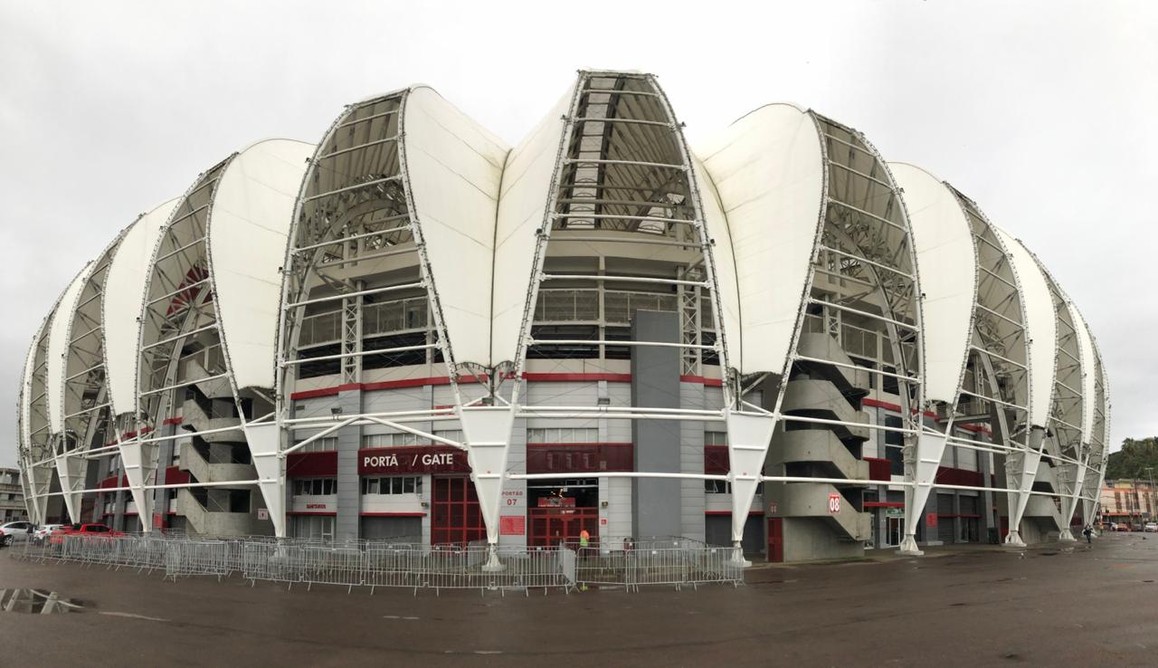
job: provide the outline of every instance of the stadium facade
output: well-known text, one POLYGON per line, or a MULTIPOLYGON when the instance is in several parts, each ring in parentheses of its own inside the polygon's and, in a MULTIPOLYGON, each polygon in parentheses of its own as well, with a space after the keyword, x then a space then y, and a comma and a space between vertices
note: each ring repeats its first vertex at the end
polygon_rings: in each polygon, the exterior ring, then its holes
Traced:
POLYGON ((709 143, 693 147, 653 75, 586 70, 522 143, 510 148, 425 86, 407 88, 347 106, 317 145, 287 140, 261 141, 209 168, 180 196, 139 217, 76 275, 36 333, 26 363, 19 405, 19 461, 31 518, 105 522, 126 530, 353 539, 409 536, 431 545, 469 542, 534 547, 574 538, 584 529, 605 546, 636 536, 684 536, 776 561, 855 556, 870 548, 895 547, 910 553, 941 542, 1073 540, 1071 528, 1093 517, 1105 469, 1109 420, 1108 382, 1094 338, 1076 307, 1038 259, 959 191, 916 166, 886 162, 861 133, 810 110, 779 104, 753 110, 709 143))

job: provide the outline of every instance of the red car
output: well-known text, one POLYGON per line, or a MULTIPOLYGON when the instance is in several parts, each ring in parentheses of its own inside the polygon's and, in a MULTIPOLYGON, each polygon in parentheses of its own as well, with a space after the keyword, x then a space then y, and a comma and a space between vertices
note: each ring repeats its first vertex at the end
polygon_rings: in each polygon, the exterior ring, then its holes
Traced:
POLYGON ((94 523, 64 525, 52 532, 49 536, 49 544, 61 544, 65 535, 75 535, 104 538, 125 536, 124 532, 114 530, 104 524, 94 523))

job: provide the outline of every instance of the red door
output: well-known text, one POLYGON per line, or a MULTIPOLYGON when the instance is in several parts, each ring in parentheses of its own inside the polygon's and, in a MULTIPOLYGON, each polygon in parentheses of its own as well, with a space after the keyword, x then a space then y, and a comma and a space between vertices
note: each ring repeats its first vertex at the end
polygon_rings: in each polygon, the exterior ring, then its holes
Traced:
POLYGON ((768 547, 767 556, 767 561, 777 563, 783 562, 783 528, 782 526, 783 518, 768 518, 767 529, 767 543, 768 547))

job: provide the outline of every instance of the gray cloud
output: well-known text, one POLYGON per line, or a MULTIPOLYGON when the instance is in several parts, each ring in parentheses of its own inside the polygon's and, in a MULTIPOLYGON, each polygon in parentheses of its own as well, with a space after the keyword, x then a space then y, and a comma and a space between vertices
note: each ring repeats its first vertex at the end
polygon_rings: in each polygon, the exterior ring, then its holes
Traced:
POLYGON ((184 191, 201 171, 257 139, 280 136, 317 142, 344 104, 416 82, 429 83, 469 115, 514 144, 544 115, 581 67, 633 68, 657 73, 694 144, 756 106, 773 101, 795 101, 863 131, 888 159, 919 164, 974 198, 992 220, 1026 242, 1078 303, 1098 339, 1109 370, 1114 404, 1112 441, 1158 434, 1158 419, 1147 413, 1145 385, 1158 373, 1158 363, 1141 339, 1158 325, 1158 307, 1134 276, 1144 275, 1157 232, 1147 192, 1156 179, 1158 140, 1148 127, 1158 115, 1157 5, 1141 2, 1005 2, 631 3, 590 0, 577 9, 542 3, 473 3, 253 2, 243 3, 0 3, 0 180, 5 195, 0 238, 8 257, 0 271, 0 289, 9 314, 0 335, 0 406, 0 466, 15 463, 15 409, 20 370, 35 330, 69 280, 138 214, 184 191))

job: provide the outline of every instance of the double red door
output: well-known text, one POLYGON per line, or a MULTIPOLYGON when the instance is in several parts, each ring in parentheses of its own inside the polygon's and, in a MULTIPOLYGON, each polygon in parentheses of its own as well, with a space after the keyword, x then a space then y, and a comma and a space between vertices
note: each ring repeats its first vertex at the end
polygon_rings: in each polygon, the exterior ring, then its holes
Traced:
POLYGON ((598 540, 598 509, 578 507, 565 508, 557 507, 536 507, 529 509, 530 527, 528 542, 530 546, 555 546, 561 542, 578 543, 580 531, 587 529, 593 544, 598 540))
POLYGON ((472 541, 486 540, 486 530, 474 485, 467 476, 460 477, 434 477, 431 504, 431 545, 464 545, 472 541))

